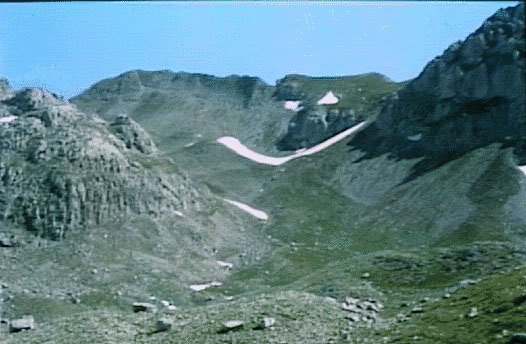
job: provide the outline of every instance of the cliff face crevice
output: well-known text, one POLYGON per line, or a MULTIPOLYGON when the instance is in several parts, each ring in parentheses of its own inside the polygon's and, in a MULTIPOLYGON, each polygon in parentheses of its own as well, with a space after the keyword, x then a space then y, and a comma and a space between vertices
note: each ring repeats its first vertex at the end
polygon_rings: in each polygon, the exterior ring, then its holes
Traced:
POLYGON ((121 116, 109 125, 103 120, 85 115, 77 110, 75 106, 45 91, 38 89, 25 89, 0 102, 3 118, 8 118, 0 126, 0 218, 25 227, 37 235, 54 239, 62 238, 70 230, 82 229, 107 222, 130 213, 143 214, 159 217, 198 207, 199 194, 182 174, 168 174, 148 168, 152 165, 173 166, 172 162, 157 156, 155 146, 145 131, 129 118, 121 116))
POLYGON ((384 101, 379 115, 374 123, 351 142, 354 147, 366 152, 369 157, 389 153, 396 158, 403 158, 423 156, 431 159, 448 161, 461 154, 492 143, 500 143, 507 147, 514 147, 517 163, 526 164, 526 110, 525 106, 526 80, 526 55, 524 25, 524 3, 513 7, 500 10, 484 22, 482 26, 463 41, 454 43, 440 56, 428 63, 419 76, 397 92, 396 96, 384 101))

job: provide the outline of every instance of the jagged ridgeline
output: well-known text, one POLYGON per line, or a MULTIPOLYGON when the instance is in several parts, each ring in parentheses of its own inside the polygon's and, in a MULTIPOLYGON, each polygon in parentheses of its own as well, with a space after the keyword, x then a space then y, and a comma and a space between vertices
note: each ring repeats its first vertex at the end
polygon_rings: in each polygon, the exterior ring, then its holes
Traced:
POLYGON ((455 42, 441 55, 429 62, 417 78, 411 81, 392 98, 386 101, 375 123, 356 137, 353 144, 375 156, 388 152, 403 158, 415 156, 432 156, 443 155, 445 160, 452 159, 468 151, 494 143, 501 143, 505 146, 514 147, 515 158, 520 165, 526 164, 526 57, 524 15, 524 2, 516 6, 499 10, 463 41, 455 42))
POLYGON ((49 92, 32 88, 13 92, 5 80, 0 84, 0 218, 20 225, 39 236, 60 240, 70 230, 101 224, 129 213, 142 214, 157 217, 196 207, 197 191, 189 183, 185 176, 179 173, 172 161, 157 156, 155 145, 144 130, 126 116, 119 116, 110 124, 95 116, 89 116, 81 112, 72 104, 49 92))

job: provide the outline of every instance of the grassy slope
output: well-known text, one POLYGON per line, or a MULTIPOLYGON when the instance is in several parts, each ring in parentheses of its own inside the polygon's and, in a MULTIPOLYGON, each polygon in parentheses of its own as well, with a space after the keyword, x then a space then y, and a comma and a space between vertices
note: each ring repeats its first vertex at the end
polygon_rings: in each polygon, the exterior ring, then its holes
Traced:
MULTIPOLYGON (((65 342, 83 332, 87 341, 111 342, 110 337, 116 336, 116 341, 212 343, 221 342, 255 343, 259 340, 285 340, 290 343, 320 343, 333 338, 335 342, 379 342, 384 336, 407 343, 413 335, 421 336, 430 326, 428 321, 395 323, 401 302, 416 305, 422 297, 440 298, 445 292, 454 290, 460 279, 490 276, 520 290, 521 280, 499 276, 499 272, 524 264, 524 243, 513 239, 525 228, 519 217, 511 222, 509 207, 511 200, 524 195, 526 179, 513 168, 508 151, 492 146, 472 152, 406 183, 402 183, 418 161, 397 161, 385 156, 354 163, 361 155, 341 142, 316 155, 299 159, 280 167, 261 166, 240 157, 216 143, 204 140, 186 148, 171 141, 164 142, 167 151, 195 181, 206 183, 216 194, 245 202, 270 214, 270 222, 256 225, 249 216, 238 213, 248 224, 247 231, 262 239, 266 234, 273 249, 271 253, 253 251, 253 260, 237 262, 230 277, 226 278, 223 286, 195 296, 194 303, 211 306, 182 308, 173 319, 176 323, 176 331, 148 336, 135 334, 152 331, 155 316, 131 314, 125 310, 131 299, 124 299, 123 306, 97 313, 86 299, 88 308, 76 308, 73 316, 47 322, 43 317, 42 330, 9 337, 16 342, 41 342, 45 339, 62 338, 65 342), (373 297, 385 303, 384 317, 387 328, 372 330, 355 329, 349 340, 337 334, 348 326, 339 309, 321 297, 330 296, 340 300, 346 296, 373 297), (217 335, 218 321, 241 317, 250 322, 263 313, 277 316, 282 326, 276 331, 254 331, 249 328, 235 334, 217 335), (223 295, 235 295, 241 299, 230 304, 223 302, 223 295), (67 324, 76 321, 81 324, 78 328, 67 324)), ((171 279, 158 280, 159 273, 152 271, 143 280, 153 292, 169 299, 190 297, 170 290, 171 279)), ((471 343, 469 332, 444 328, 429 337, 448 336, 451 343, 471 343)), ((188 256, 170 272, 187 271, 186 264, 202 265, 202 256, 188 256)), ((510 329, 518 328, 522 318, 512 312, 506 318, 510 329)), ((431 303, 435 314, 443 313, 447 304, 443 301, 431 303)), ((189 131, 189 137, 194 137, 202 127, 197 126, 189 131)), ((168 240, 163 245, 167 251, 176 242, 168 240)), ((478 293, 479 289, 468 288, 461 293, 478 293)), ((154 249, 153 242, 144 253, 154 249)), ((202 238, 202 244, 213 237, 202 238)), ((137 242, 148 242, 138 237, 137 242)))

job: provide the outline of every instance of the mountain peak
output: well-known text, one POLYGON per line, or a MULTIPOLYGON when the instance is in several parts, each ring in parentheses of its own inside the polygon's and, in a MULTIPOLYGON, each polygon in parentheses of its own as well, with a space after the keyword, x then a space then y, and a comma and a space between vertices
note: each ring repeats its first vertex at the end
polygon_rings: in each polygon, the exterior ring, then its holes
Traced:
POLYGON ((397 96, 385 102, 377 120, 367 133, 362 133, 353 144, 374 154, 389 152, 406 156, 442 154, 453 157, 461 153, 496 142, 514 146, 516 156, 521 160, 526 159, 523 147, 526 147, 526 110, 525 106, 526 80, 526 65, 524 15, 524 3, 519 5, 500 10, 484 22, 481 27, 471 34, 463 41, 454 43, 445 50, 443 54, 428 63, 418 77, 412 80, 403 88, 397 92, 397 96), (417 136, 420 140, 412 140, 417 136))

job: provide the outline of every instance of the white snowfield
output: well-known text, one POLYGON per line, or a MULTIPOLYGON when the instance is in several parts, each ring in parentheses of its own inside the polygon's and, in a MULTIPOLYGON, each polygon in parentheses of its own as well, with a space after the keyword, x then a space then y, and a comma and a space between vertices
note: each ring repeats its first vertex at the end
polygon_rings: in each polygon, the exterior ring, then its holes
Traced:
POLYGON ((217 141, 238 154, 253 161, 263 164, 278 166, 297 158, 314 154, 340 141, 346 137, 362 128, 366 124, 366 120, 334 136, 319 144, 308 149, 298 151, 294 154, 283 157, 271 157, 252 151, 241 143, 238 139, 229 136, 218 138, 217 141))
POLYGON ((264 212, 260 210, 256 209, 253 208, 243 203, 227 199, 223 199, 227 202, 235 206, 257 218, 265 221, 268 220, 268 215, 264 212))
POLYGON ((521 170, 526 176, 526 165, 522 165, 524 166, 518 166, 519 170, 521 170))
POLYGON ((18 118, 19 117, 15 116, 11 115, 11 116, 0 117, 0 123, 7 123, 12 122, 18 118))
POLYGON ((318 100, 317 105, 330 105, 337 104, 339 100, 333 93, 331 89, 325 96, 318 100))

